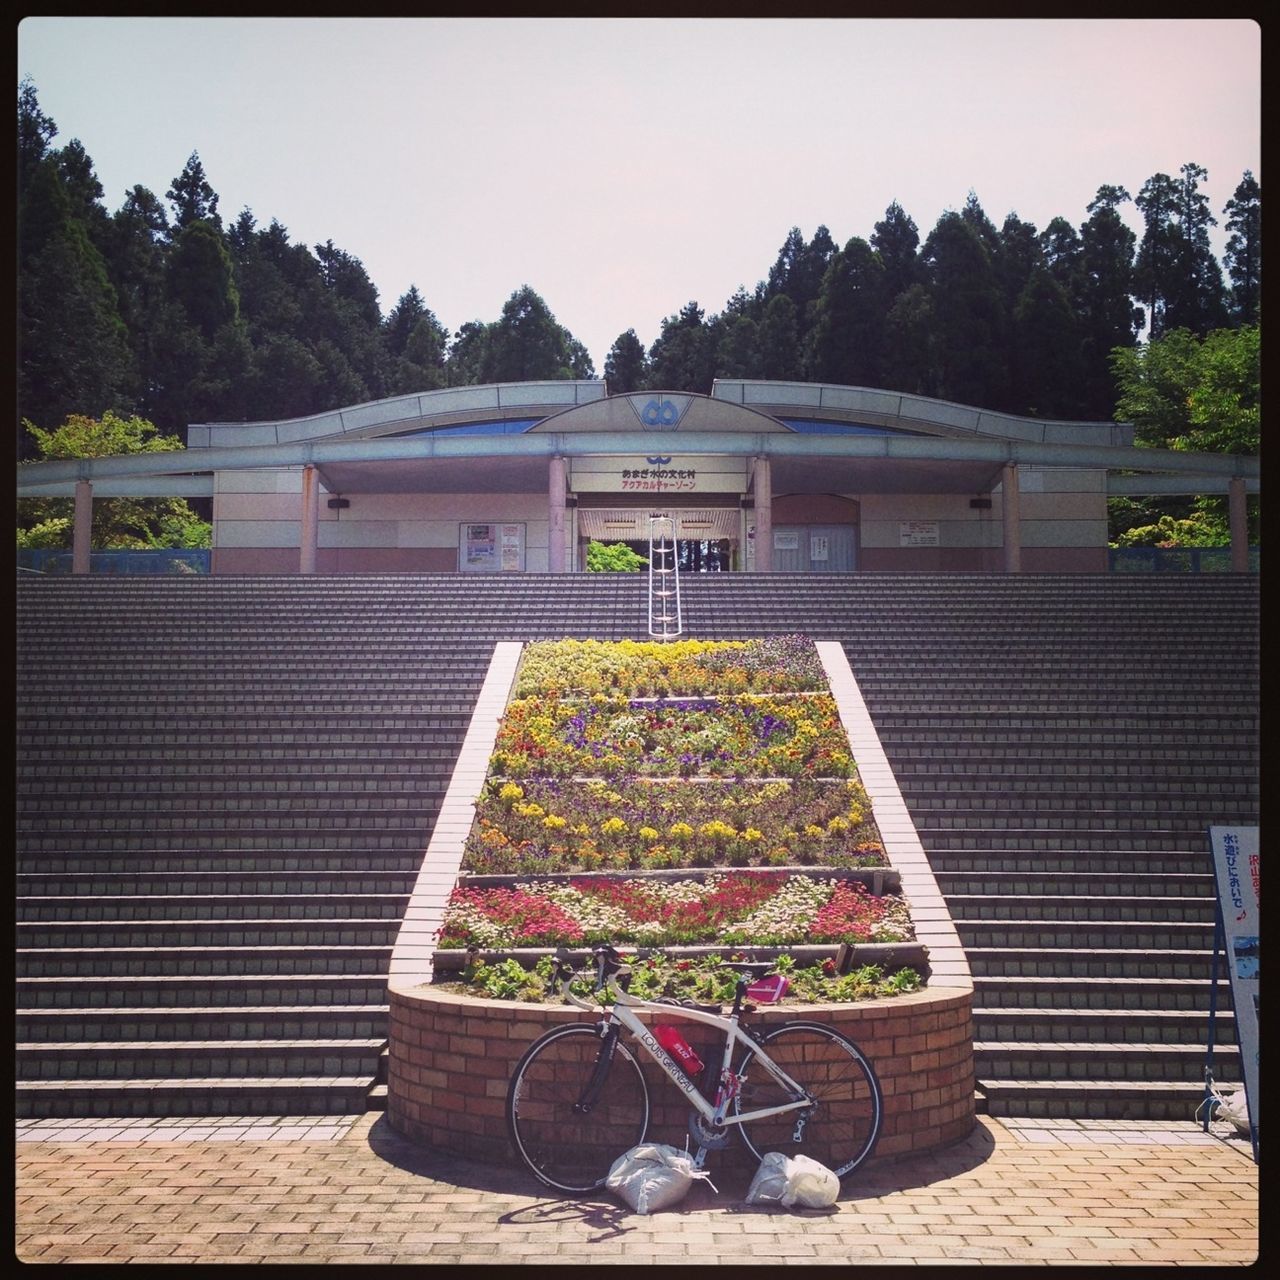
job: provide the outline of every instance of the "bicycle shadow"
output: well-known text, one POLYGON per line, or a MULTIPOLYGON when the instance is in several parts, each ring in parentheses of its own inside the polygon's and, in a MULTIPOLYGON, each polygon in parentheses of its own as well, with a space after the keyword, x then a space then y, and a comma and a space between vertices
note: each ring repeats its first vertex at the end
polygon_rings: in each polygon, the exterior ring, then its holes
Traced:
POLYGON ((583 1199, 546 1201, 508 1212, 499 1216, 497 1221, 505 1225, 528 1225, 575 1222, 600 1233, 587 1238, 589 1243, 597 1243, 625 1235, 629 1229, 625 1222, 635 1217, 635 1212, 611 1197, 608 1201, 583 1199))

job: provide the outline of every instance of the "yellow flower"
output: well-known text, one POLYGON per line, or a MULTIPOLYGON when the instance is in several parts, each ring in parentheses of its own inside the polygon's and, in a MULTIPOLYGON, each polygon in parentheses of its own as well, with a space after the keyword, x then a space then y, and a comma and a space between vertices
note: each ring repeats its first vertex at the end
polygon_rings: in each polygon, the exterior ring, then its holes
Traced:
POLYGON ((733 838, 737 833, 735 828, 720 820, 714 820, 703 824, 698 828, 699 834, 705 838, 713 841, 733 838))
POLYGON ((649 826, 643 826, 638 830, 638 835, 643 839, 647 841, 653 841, 659 838, 660 832, 656 829, 649 826))
POLYGON ((752 827, 749 827, 740 833, 740 838, 744 841, 752 843, 756 842, 762 839, 762 832, 752 827))
POLYGON ((567 821, 564 817, 557 815, 548 815, 543 821, 544 828, 555 830, 563 828, 567 826, 567 821))
POLYGON ((510 803, 523 797, 524 793, 522 788, 514 783, 508 782, 503 785, 499 792, 499 799, 505 802, 510 803))

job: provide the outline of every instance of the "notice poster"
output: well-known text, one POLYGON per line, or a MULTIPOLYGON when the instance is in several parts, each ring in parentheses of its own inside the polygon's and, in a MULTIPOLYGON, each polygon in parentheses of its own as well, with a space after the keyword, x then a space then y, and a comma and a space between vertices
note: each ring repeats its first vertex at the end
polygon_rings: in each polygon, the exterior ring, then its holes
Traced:
POLYGON ((484 524, 467 524, 462 527, 462 568, 466 571, 491 571, 497 567, 497 547, 496 530, 494 524, 484 524))
POLYGON ((810 556, 812 562, 824 562, 829 560, 829 536, 813 534, 810 538, 810 556))
POLYGON ((900 525, 900 547, 936 547, 940 545, 939 526, 938 521, 902 521, 900 525))
POLYGON ((799 531, 775 531, 773 535, 773 545, 775 550, 781 550, 794 551, 799 549, 799 531))
POLYGON ((459 553, 460 569, 465 572, 520 572, 524 567, 525 524, 520 523, 466 523, 460 526, 459 553))
POLYGON ((1259 828, 1213 826, 1210 833, 1228 969, 1250 1121, 1256 1133, 1259 1126, 1259 1092, 1260 883, 1259 878, 1259 828))

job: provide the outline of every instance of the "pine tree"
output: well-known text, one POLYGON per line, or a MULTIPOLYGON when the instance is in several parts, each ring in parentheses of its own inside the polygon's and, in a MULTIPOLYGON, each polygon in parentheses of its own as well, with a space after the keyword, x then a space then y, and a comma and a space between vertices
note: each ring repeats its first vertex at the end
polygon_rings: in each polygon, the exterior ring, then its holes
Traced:
POLYGON ((953 212, 944 213, 926 241, 921 257, 925 271, 935 324, 935 353, 940 381, 939 396, 971 405, 999 409, 1005 408, 1009 397, 1009 372, 1006 339, 1007 315, 993 261, 971 220, 953 212))
POLYGON ((883 386, 882 353, 888 306, 885 269, 879 254, 864 240, 854 236, 833 259, 823 279, 809 351, 808 374, 819 381, 848 385, 883 386))
POLYGON ((1226 228, 1231 233, 1226 246, 1225 263, 1232 285, 1231 292, 1232 314, 1235 324, 1255 324, 1259 315, 1261 276, 1261 229, 1260 188, 1251 171, 1245 171, 1243 178, 1224 208, 1227 217, 1226 228))
POLYGON ((1171 287, 1166 302, 1165 328, 1185 327, 1202 336, 1226 321, 1225 299, 1221 270, 1211 250, 1208 231, 1218 223, 1210 211, 1209 202, 1199 185, 1207 176, 1207 171, 1192 162, 1180 168, 1181 179, 1176 185, 1176 234, 1171 287))
POLYGON ((869 243, 878 253, 885 271, 885 290, 890 302, 921 279, 918 251, 920 239, 916 224, 895 199, 887 208, 884 218, 875 224, 869 243))
POLYGON ((649 351, 650 369, 647 388, 657 390, 687 391, 709 395, 714 377, 718 336, 704 322, 704 311, 695 301, 690 301, 675 315, 669 316, 663 321, 660 333, 649 351))
POLYGON ((1170 296, 1176 292, 1175 268, 1178 252, 1178 235, 1175 223, 1178 192, 1174 180, 1167 174, 1157 173, 1146 181, 1134 200, 1144 219, 1144 232, 1138 251, 1135 266, 1135 287, 1145 306, 1150 338, 1159 338, 1168 329, 1167 312, 1170 296))
POLYGON ((37 168, 48 153, 50 144, 58 131, 55 122, 40 110, 35 86, 30 77, 24 77, 19 86, 17 147, 18 169, 18 194, 22 196, 37 168))
POLYGON ((1122 186, 1102 185, 1086 209, 1090 216, 1080 230, 1082 295, 1079 308, 1083 330, 1082 350, 1083 376, 1082 412, 1088 418, 1111 419, 1117 394, 1110 358, 1116 347, 1133 347, 1144 321, 1144 312, 1133 304, 1135 236, 1118 213, 1119 206, 1132 198, 1122 186))
MULTIPOLYGON (((126 332, 102 255, 93 245, 82 220, 75 216, 59 171, 56 154, 49 154, 39 163, 30 178, 19 213, 18 366, 18 416, 48 428, 87 408, 96 413, 129 407, 133 373, 126 332)), ((23 431, 19 437, 19 456, 31 456, 31 440, 23 431)))
POLYGON ((606 357, 604 368, 604 377, 610 394, 623 394, 639 390, 643 387, 647 373, 647 361, 644 347, 633 329, 629 329, 616 338, 606 357))
POLYGON ((221 220, 217 212, 218 198, 207 179, 197 151, 193 151, 182 171, 173 181, 166 193, 174 208, 172 233, 175 238, 190 224, 196 221, 206 221, 221 229, 221 220))

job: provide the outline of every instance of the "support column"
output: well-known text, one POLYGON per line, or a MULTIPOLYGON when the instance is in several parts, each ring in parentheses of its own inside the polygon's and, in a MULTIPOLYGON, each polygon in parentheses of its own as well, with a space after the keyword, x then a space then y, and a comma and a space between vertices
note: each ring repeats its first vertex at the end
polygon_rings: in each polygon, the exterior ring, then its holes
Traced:
POLYGON ((1246 485, 1243 477, 1232 477, 1229 482, 1230 567, 1233 573, 1248 573, 1248 538, 1246 485))
POLYGON ((771 572, 773 543, 772 526, 771 462, 767 456, 757 456, 754 460, 755 542, 755 572, 771 572))
POLYGON ((1017 464, 1005 464, 1002 474, 1002 509, 1004 560, 1004 572, 1009 573, 1021 573, 1020 510, 1017 464))
POLYGON ((566 569, 566 518, 567 472, 565 460, 561 455, 555 455, 550 459, 549 484, 549 529, 548 566, 551 573, 564 573, 566 569))
POLYGON ((90 569, 92 522, 92 483, 86 480, 78 480, 75 487, 74 504, 72 574, 88 574, 90 569))
POLYGON ((316 572, 319 508, 319 482, 316 467, 309 464, 303 467, 302 510, 300 545, 300 574, 308 575, 316 572))

